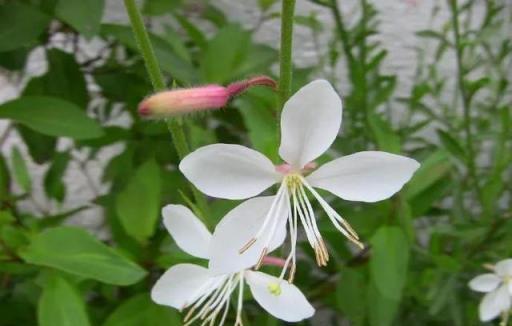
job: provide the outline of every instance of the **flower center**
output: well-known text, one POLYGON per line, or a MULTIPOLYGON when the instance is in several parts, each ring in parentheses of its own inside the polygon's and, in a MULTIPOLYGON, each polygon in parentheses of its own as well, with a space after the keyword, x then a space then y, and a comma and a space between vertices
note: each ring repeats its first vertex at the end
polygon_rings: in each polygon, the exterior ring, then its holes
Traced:
POLYGON ((289 190, 292 192, 299 188, 302 184, 301 175, 296 173, 292 173, 294 174, 289 174, 284 177, 284 182, 289 190))

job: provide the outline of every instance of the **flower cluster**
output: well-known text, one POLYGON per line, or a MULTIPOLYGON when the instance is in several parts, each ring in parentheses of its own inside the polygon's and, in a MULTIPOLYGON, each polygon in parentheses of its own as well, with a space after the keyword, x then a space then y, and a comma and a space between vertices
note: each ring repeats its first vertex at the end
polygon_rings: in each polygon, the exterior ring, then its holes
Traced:
POLYGON ((510 312, 512 301, 512 259, 505 259, 490 267, 493 273, 485 273, 474 278, 470 281, 469 286, 474 291, 486 293, 481 302, 479 308, 479 314, 481 321, 485 322, 494 319, 502 314, 506 319, 510 312))
MULTIPOLYGON (((275 165, 265 156, 249 148, 234 144, 214 144, 197 149, 182 160, 178 168, 193 185, 209 196, 233 200, 248 199, 224 216, 211 235, 202 223, 184 206, 169 205, 163 209, 165 226, 181 249, 196 257, 208 259, 208 268, 187 264, 175 265, 163 275, 153 289, 152 296, 155 302, 180 309, 190 308, 185 319, 187 324, 199 320, 212 325, 218 320, 223 324, 227 316, 231 294, 238 290, 236 326, 242 324, 241 314, 243 301, 244 283, 248 284, 254 298, 262 307, 275 317, 292 323, 313 316, 314 310, 300 291, 292 283, 295 275, 299 220, 308 242, 314 251, 318 266, 325 266, 329 260, 329 252, 317 225, 318 213, 314 211, 312 199, 316 201, 334 227, 355 245, 363 249, 363 243, 353 228, 322 196, 317 189, 325 190, 340 198, 351 201, 374 202, 387 199, 401 189, 419 167, 419 163, 411 158, 379 151, 365 151, 342 157, 319 166, 313 161, 327 151, 338 135, 342 119, 342 101, 328 81, 316 80, 303 87, 288 100, 283 109, 281 119, 281 143, 278 150, 284 163, 275 165), (290 251, 282 261, 280 276, 276 277, 255 271, 269 259, 267 255, 283 244, 288 232, 290 241, 290 251), (277 183, 277 193, 273 196, 256 197, 277 183)), ((146 100, 140 108, 151 113, 151 101, 146 100)), ((181 94, 156 95, 170 100, 181 94)))

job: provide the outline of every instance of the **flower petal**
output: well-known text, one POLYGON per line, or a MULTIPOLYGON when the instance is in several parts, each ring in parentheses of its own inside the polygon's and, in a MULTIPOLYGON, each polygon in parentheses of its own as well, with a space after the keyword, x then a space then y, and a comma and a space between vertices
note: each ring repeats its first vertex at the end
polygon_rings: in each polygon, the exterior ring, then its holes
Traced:
POLYGON ((495 266, 495 270, 496 274, 502 277, 507 276, 512 277, 512 259, 506 259, 499 261, 495 266))
POLYGON ((508 290, 506 286, 501 286, 496 290, 486 294, 480 304, 479 309, 479 313, 481 321, 485 322, 493 319, 499 316, 501 312, 507 311, 511 305, 511 301, 510 296, 508 290))
POLYGON ((206 227, 194 214, 190 209, 182 205, 167 205, 162 209, 162 213, 165 227, 173 238, 177 245, 185 252, 193 256, 201 258, 208 259, 209 248, 212 235, 211 234, 206 227))
POLYGON ((489 292, 495 290, 498 286, 500 284, 501 280, 497 275, 489 273, 485 274, 483 274, 478 276, 474 278, 469 282, 469 286, 472 290, 480 292, 489 292))
POLYGON ((265 310, 275 317, 288 322, 297 322, 310 317, 315 313, 315 310, 307 300, 301 291, 294 285, 270 275, 260 272, 246 271, 246 280, 250 288, 254 298, 265 310))
MULTIPOLYGON (((265 245, 266 236, 263 236, 251 245, 247 250, 240 254, 239 250, 250 241, 256 234, 264 222, 264 220, 272 205, 276 196, 269 196, 267 197, 258 197, 250 199, 237 206, 226 215, 217 226, 214 232, 210 249, 210 257, 209 268, 213 274, 234 273, 254 266, 258 261, 265 245)), ((274 218, 279 218, 275 234, 269 244, 268 253, 280 246, 284 241, 286 234, 286 219, 287 215, 286 206, 288 199, 282 196, 281 203, 276 203, 276 207, 281 206, 281 210, 275 211, 274 218)))
POLYGON ((339 131, 342 119, 342 103, 340 98, 329 82, 322 80, 316 80, 303 87, 292 96, 285 104, 282 112, 281 121, 281 144, 279 150, 279 154, 281 158, 296 168, 301 168, 306 164, 314 160, 328 149, 334 141, 339 131))
POLYGON ((209 285, 213 283, 216 279, 211 277, 208 269, 194 264, 179 264, 172 267, 163 274, 152 288, 151 295, 152 300, 158 304, 170 306, 178 309, 182 309, 196 300, 209 289, 209 285))
POLYGON ((306 178, 312 186, 327 190, 344 199, 353 201, 374 202, 388 198, 401 189, 405 183, 409 180, 420 165, 413 159, 389 153, 376 151, 364 151, 336 159, 323 165, 306 178))
POLYGON ((230 199, 244 199, 257 195, 269 187, 277 181, 279 176, 270 160, 260 153, 243 146, 231 144, 214 144, 199 148, 185 157, 180 163, 179 168, 189 181, 191 181, 199 190, 208 195, 214 197, 230 199))

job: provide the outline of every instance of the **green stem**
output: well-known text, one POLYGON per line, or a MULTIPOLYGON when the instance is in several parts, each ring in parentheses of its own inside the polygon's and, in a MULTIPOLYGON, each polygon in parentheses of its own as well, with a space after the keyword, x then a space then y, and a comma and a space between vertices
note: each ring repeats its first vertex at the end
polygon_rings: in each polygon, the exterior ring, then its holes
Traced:
POLYGON ((468 153, 467 163, 468 165, 468 173, 472 179, 479 198, 481 198, 481 192, 477 177, 475 160, 474 141, 471 131, 470 99, 464 83, 463 54, 463 50, 460 38, 460 31, 458 17, 458 11, 457 0, 448 0, 451 12, 451 20, 454 34, 455 44, 455 50, 457 70, 457 79, 462 101, 464 122, 464 130, 466 141, 466 145, 468 153))
POLYGON ((291 95, 292 71, 293 67, 292 58, 293 25, 294 21, 295 0, 282 0, 281 23, 280 61, 279 93, 279 104, 277 108, 278 117, 285 103, 291 95))
MULTIPOLYGON (((136 5, 135 0, 124 0, 125 7, 129 16, 134 35, 136 41, 145 63, 146 69, 152 84, 155 91, 160 91, 166 88, 165 80, 162 74, 148 34, 143 22, 142 16, 136 5)), ((176 119, 172 119, 166 120, 167 126, 171 134, 176 151, 180 159, 183 159, 190 151, 183 128, 176 119)), ((197 204, 201 212, 205 214, 207 210, 207 203, 205 198, 195 187, 191 186, 192 191, 197 204)))
POLYGON ((166 86, 164 78, 160 70, 159 65, 148 34, 144 25, 142 17, 136 5, 134 0, 124 0, 124 2, 132 27, 135 39, 145 62, 146 69, 154 89, 156 91, 164 90, 166 86))

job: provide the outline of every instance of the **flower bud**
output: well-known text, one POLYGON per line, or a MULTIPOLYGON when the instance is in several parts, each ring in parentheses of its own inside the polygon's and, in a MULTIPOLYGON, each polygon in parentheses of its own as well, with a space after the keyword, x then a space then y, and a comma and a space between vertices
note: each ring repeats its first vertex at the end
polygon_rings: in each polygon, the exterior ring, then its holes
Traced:
POLYGON ((275 88, 277 84, 271 78, 264 76, 259 76, 250 79, 233 83, 226 87, 218 85, 211 85, 182 89, 178 89, 160 92, 149 97, 144 100, 139 104, 138 111, 141 116, 148 118, 163 118, 177 116, 189 113, 198 112, 213 109, 218 109, 226 106, 231 98, 241 93, 250 87, 255 86, 265 86, 275 88))
POLYGON ((227 104, 230 96, 226 88, 221 86, 213 85, 208 86, 173 90, 160 92, 147 98, 139 104, 138 112, 141 116, 151 118, 162 118, 179 115, 211 109, 220 108, 227 104))

